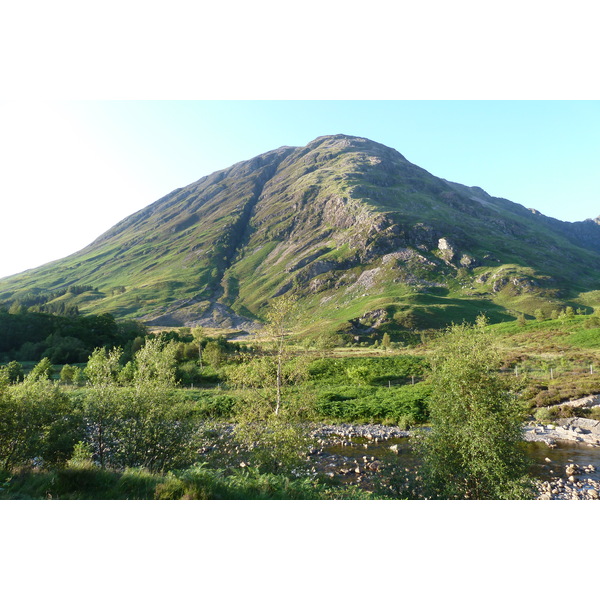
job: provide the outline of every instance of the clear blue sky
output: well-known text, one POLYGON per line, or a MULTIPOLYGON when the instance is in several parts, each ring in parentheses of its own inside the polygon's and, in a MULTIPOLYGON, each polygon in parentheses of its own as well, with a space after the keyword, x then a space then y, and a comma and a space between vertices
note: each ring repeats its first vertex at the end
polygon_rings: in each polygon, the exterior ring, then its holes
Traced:
POLYGON ((395 148, 409 160, 437 176, 468 185, 478 185, 492 195, 503 197, 562 220, 576 221, 600 215, 600 179, 597 174, 600 151, 600 101, 288 101, 142 101, 2 102, 0 121, 3 133, 0 145, 5 169, 0 186, 1 201, 10 218, 2 219, 2 256, 0 277, 56 259, 83 247, 118 221, 178 187, 182 187, 214 171, 283 145, 302 146, 321 135, 340 133, 362 136, 395 148))

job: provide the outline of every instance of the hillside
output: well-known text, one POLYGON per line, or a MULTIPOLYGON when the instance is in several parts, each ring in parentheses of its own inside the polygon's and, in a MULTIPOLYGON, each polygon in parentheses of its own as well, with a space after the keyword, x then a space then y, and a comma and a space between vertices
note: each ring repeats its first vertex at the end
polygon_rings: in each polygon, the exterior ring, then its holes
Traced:
POLYGON ((84 313, 112 312, 117 317, 136 318, 155 325, 214 325, 250 329, 258 325, 270 298, 287 293, 296 293, 307 333, 317 335, 329 329, 356 335, 388 331, 397 335, 487 313, 492 321, 508 320, 520 313, 532 316, 537 308, 548 312, 568 304, 589 311, 600 299, 593 291, 600 288, 600 220, 567 224, 503 199, 491 197, 482 189, 445 181, 410 163, 398 151, 362 138, 337 135, 318 138, 303 148, 283 147, 216 172, 168 195, 117 224, 89 246, 64 259, 0 280, 0 302, 7 307, 16 303, 76 306, 84 313))

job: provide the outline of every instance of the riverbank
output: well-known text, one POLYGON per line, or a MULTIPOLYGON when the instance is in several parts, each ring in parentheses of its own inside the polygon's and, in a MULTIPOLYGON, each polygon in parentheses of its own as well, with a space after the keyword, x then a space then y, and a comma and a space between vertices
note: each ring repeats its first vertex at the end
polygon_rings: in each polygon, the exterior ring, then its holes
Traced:
POLYGON ((592 446, 596 446, 600 447, 600 421, 589 419, 573 417, 575 418, 560 419, 556 421, 556 424, 537 424, 533 426, 526 426, 524 429, 524 437, 525 441, 538 442, 543 442, 551 446, 558 441, 563 441, 586 444, 592 446))

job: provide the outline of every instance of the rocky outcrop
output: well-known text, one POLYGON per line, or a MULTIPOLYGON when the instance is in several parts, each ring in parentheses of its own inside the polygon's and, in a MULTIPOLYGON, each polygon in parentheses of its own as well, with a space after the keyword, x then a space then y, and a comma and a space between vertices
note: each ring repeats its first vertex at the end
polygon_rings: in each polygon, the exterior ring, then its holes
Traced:
POLYGON ((261 328, 262 324, 249 318, 238 315, 230 308, 221 303, 212 301, 197 302, 191 301, 182 301, 175 309, 158 315, 148 315, 145 319, 146 324, 153 326, 177 327, 181 326, 194 327, 199 326, 212 328, 231 329, 237 329, 247 331, 253 331, 261 328))

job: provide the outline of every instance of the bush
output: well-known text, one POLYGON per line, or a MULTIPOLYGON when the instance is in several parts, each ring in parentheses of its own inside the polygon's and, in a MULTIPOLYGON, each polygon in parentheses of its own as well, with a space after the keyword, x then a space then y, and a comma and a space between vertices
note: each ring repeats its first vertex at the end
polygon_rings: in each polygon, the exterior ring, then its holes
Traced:
POLYGON ((544 407, 551 406, 557 404, 561 402, 561 397, 559 393, 554 389, 550 389, 548 390, 544 390, 538 393, 534 399, 536 407, 544 407))
POLYGON ((236 402, 236 398, 231 396, 223 395, 218 395, 216 396, 211 394, 201 398, 196 402, 195 411, 198 418, 205 419, 215 419, 228 418, 233 416, 236 402))
POLYGON ((7 469, 15 467, 33 464, 34 459, 41 459, 45 464, 54 465, 63 464, 71 457, 75 443, 81 438, 83 425, 79 414, 74 410, 68 397, 54 384, 46 380, 32 381, 28 377, 24 383, 0 391, 0 465, 7 469))
POLYGON ((596 420, 600 420, 600 406, 595 406, 590 409, 589 416, 589 418, 596 420))
POLYGON ((552 421, 552 414, 549 409, 545 407, 541 407, 534 411, 534 416, 536 420, 543 423, 547 423, 552 421))

